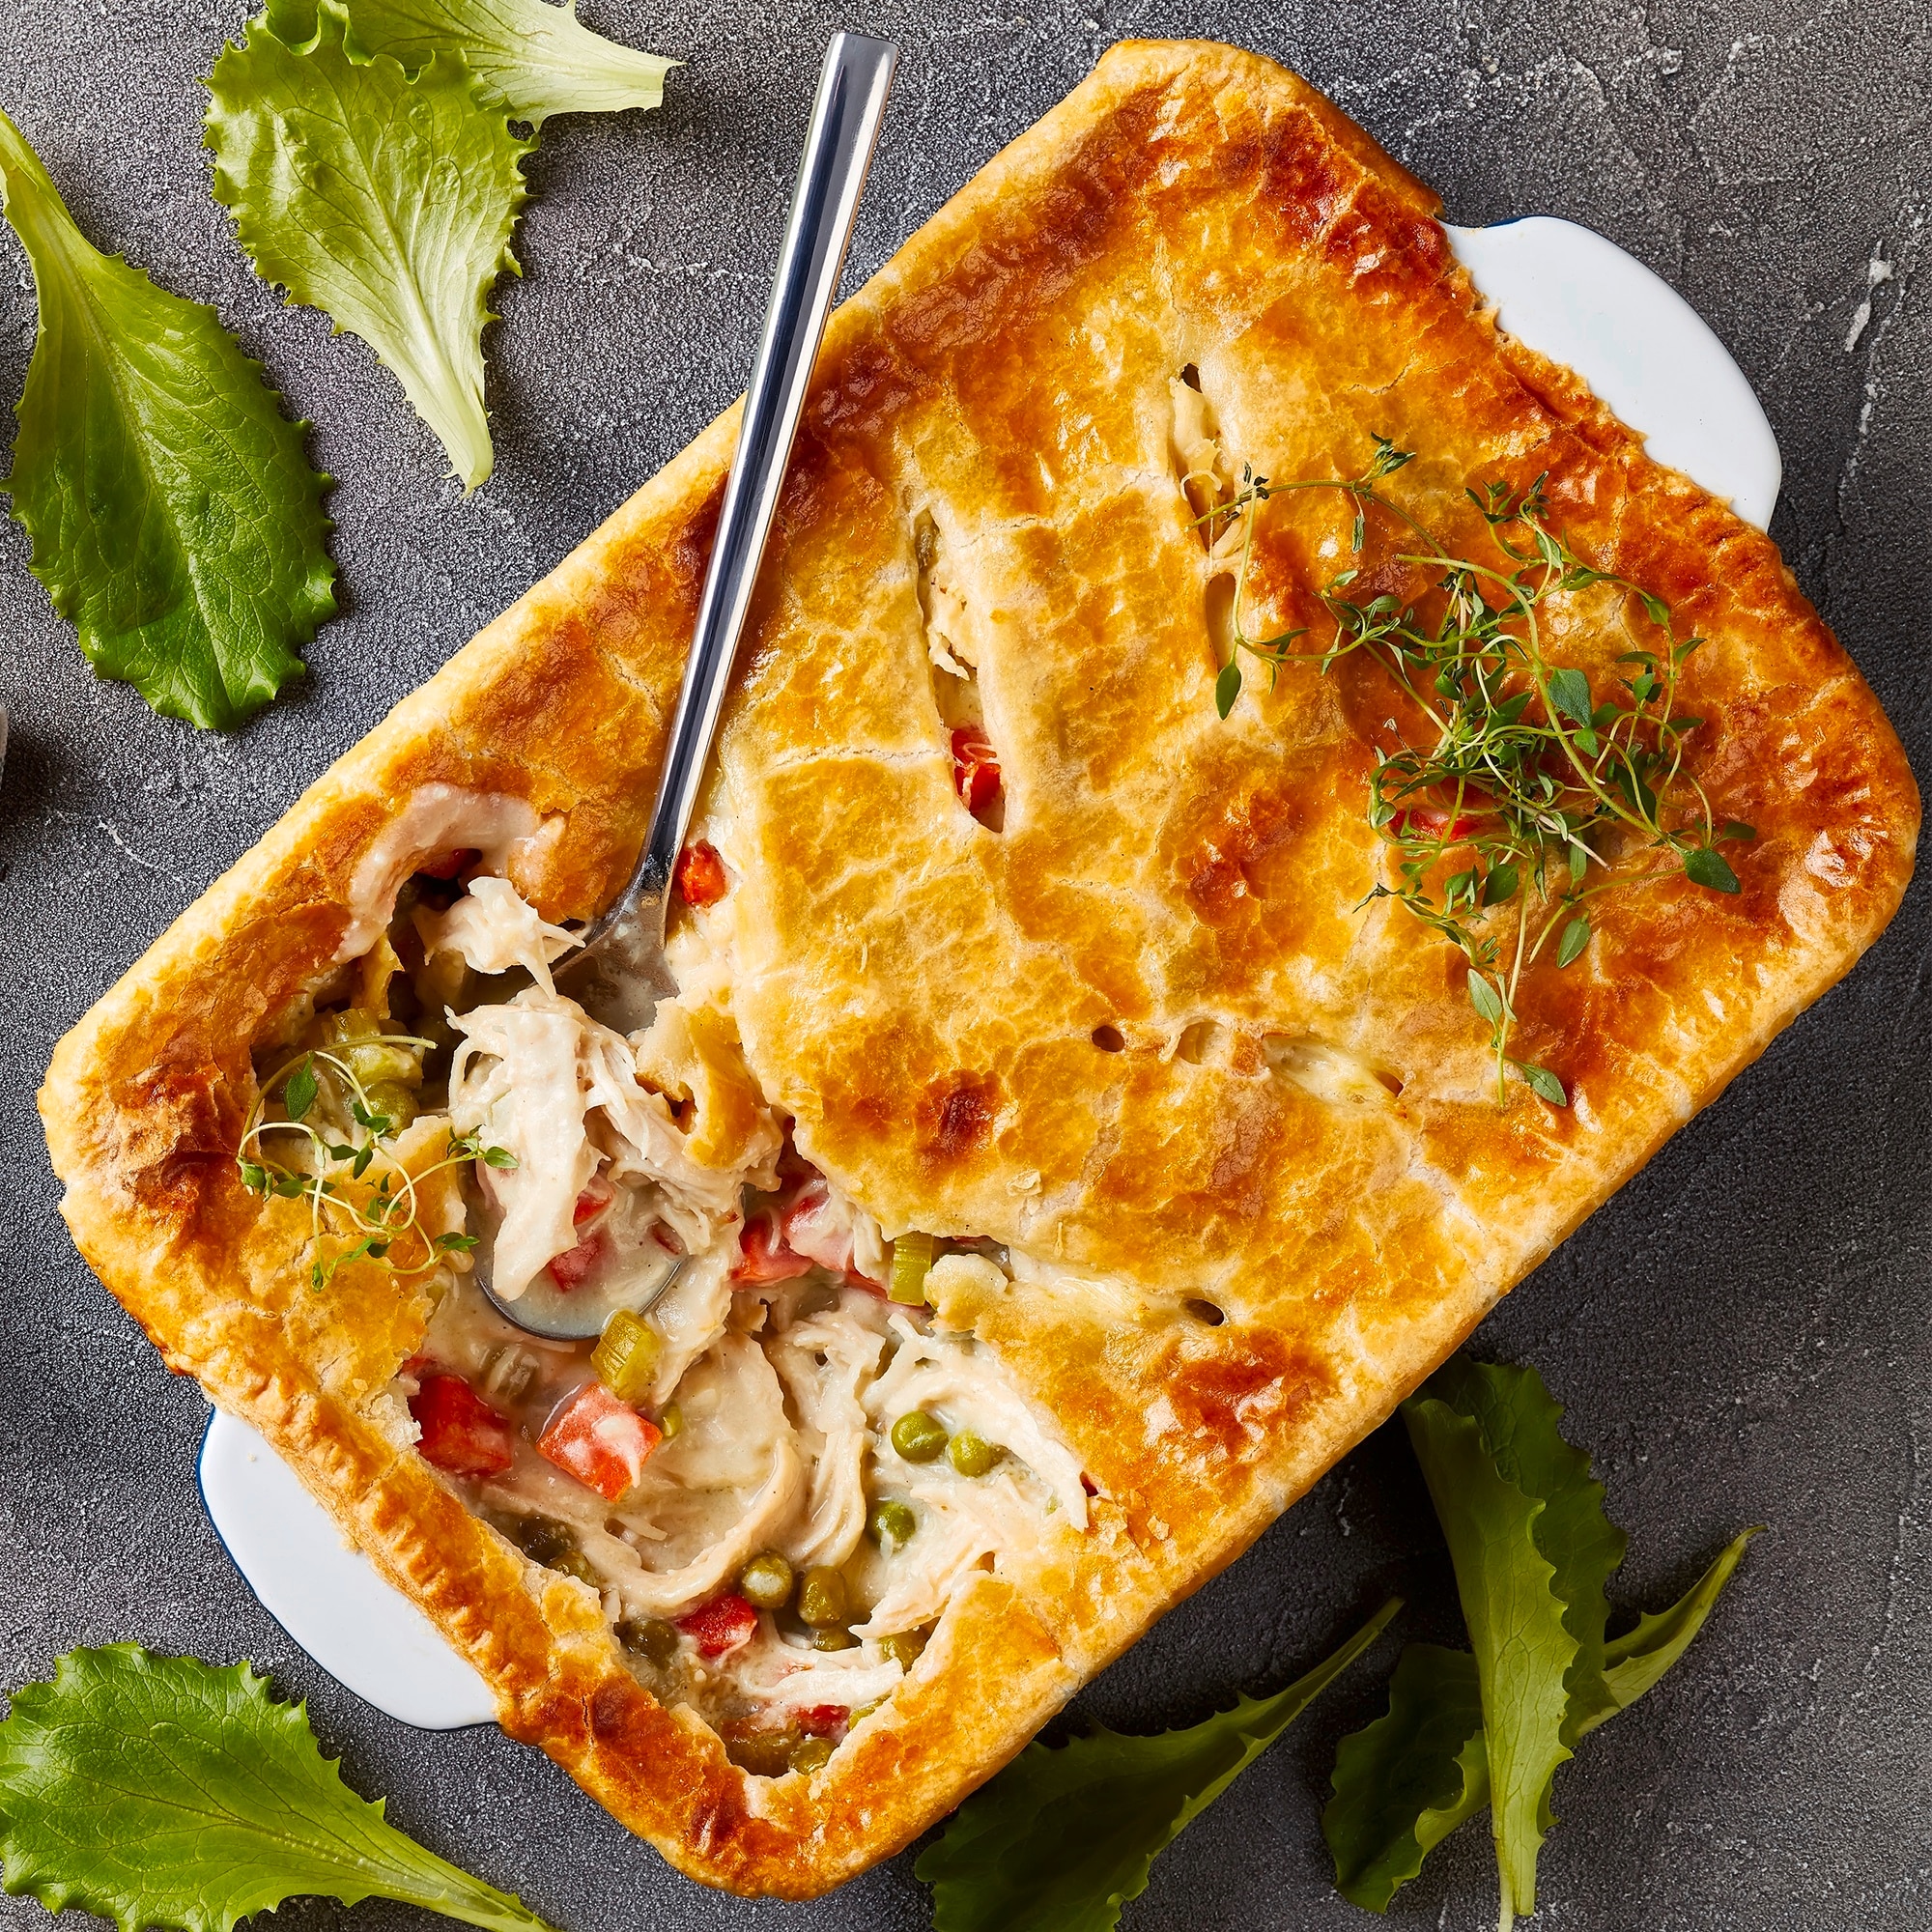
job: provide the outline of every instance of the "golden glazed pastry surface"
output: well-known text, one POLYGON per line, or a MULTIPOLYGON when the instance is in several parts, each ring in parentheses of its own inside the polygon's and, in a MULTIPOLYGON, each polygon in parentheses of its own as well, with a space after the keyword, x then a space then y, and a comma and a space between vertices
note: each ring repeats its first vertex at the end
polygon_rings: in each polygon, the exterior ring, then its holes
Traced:
MULTIPOLYGON (((986 1577, 958 1599, 904 1688, 812 1777, 748 1778, 696 1720, 662 1710, 622 1666, 591 1593, 526 1562, 380 1429, 369 1404, 420 1338, 424 1310, 377 1268, 345 1268, 327 1298, 305 1291, 302 1212, 242 1192, 231 1157, 253 1094, 248 1050, 345 945, 383 829, 429 786, 525 802, 506 869, 548 919, 589 916, 616 888, 638 844, 694 610, 735 419, 723 419, 323 779, 61 1044, 42 1100, 76 1241, 175 1365, 254 1424, 496 1686, 505 1720, 693 1876, 739 1889, 812 1894, 896 1849, 1008 1758, 1081 1681, 1235 1554, 1447 1353, 1502 1293, 1848 968, 1890 918, 1912 866, 1918 797, 1890 726, 1767 540, 1682 476, 1659 469, 1574 376, 1500 336, 1451 255, 1431 196, 1307 85, 1255 56, 1206 43, 1130 43, 953 199, 834 321, 701 819, 732 880, 702 930, 728 964, 747 1065, 810 1157, 885 1224, 1009 1243, 1015 1280, 940 1311, 975 1327, 1073 1442, 1100 1493, 1082 1554, 1050 1570, 986 1577), (1681 696, 1716 816, 1753 824, 1735 898, 1678 883, 1603 897, 1584 959, 1527 975, 1515 1051, 1558 1072, 1574 1103, 1554 1111, 1516 1085, 1503 1106, 1457 954, 1386 901, 1358 909, 1387 862, 1363 808, 1389 693, 1371 666, 1293 667, 1215 716, 1214 575, 1179 479, 1175 384, 1191 369, 1231 460, 1273 479, 1358 474, 1378 434, 1420 454, 1386 488, 1457 552, 1488 554, 1464 483, 1548 477, 1552 521, 1590 562, 1654 589, 1703 638, 1681 696), (979 824, 955 796, 943 705, 959 698, 929 651, 942 600, 947 638, 963 649, 1004 779, 1004 829, 979 824)), ((1253 629, 1321 623, 1317 588, 1347 563, 1351 510, 1311 494, 1263 511, 1247 588, 1253 629)), ((1548 649, 1598 675, 1633 641, 1623 602, 1602 588, 1560 600, 1548 649)))

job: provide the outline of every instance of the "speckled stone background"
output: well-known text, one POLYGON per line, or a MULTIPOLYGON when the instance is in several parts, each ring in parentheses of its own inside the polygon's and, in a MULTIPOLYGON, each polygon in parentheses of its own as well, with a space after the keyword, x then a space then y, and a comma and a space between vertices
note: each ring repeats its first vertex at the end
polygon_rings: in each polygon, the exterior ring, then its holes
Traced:
MULTIPOLYGON (((904 1858, 810 1908, 724 1899, 678 1879, 535 1754, 485 1730, 433 1737, 392 1723, 319 1674, 242 1587, 202 1515, 192 1469, 206 1412, 76 1260, 59 1220, 32 1097, 54 1039, 327 764, 681 446, 741 386, 824 36, 842 23, 895 37, 904 61, 853 265, 863 272, 1124 36, 1212 34, 1282 58, 1325 89, 1472 223, 1541 211, 1588 222, 1658 268, 1714 323, 1764 397, 1787 462, 1775 536, 1876 688, 1923 771, 1932 770, 1926 659, 1932 594, 1932 328, 1924 234, 1932 192, 1932 41, 1916 0, 1395 0, 1325 7, 1215 0, 863 0, 850 7, 584 0, 593 25, 685 59, 661 115, 553 123, 489 355, 498 469, 468 503, 368 351, 254 281, 208 190, 199 79, 242 17, 241 0, 0 0, 0 100, 38 146, 86 231, 219 312, 315 427, 313 454, 332 474, 344 613, 317 640, 312 677, 241 734, 217 738, 153 717, 129 690, 96 683, 26 567, 22 534, 0 526, 0 695, 14 718, 0 836, 0 1688, 39 1676, 71 1644, 122 1639, 265 1665, 403 1827, 579 1932, 925 1927, 928 1908, 904 1858)), ((1489 1354, 1537 1363, 1597 1458, 1633 1548, 1614 1596, 1631 1607, 1674 1595, 1738 1525, 1771 1526, 1686 1664, 1559 1776, 1539 1922, 1569 1928, 1922 1928, 1932 1921, 1932 1353, 1926 975, 1932 915, 1922 884, 1874 953, 1510 1299, 1478 1339, 1489 1354)), ((1091 1690, 1082 1706, 1128 1728, 1196 1719, 1236 1689, 1284 1682, 1393 1587, 1412 1602, 1404 1629, 1460 1641, 1445 1561, 1406 1446, 1387 1434, 1366 1444, 1222 1577, 1091 1690)), ((1366 1925, 1331 1889, 1317 1824, 1335 1739, 1376 1710, 1391 1640, 1175 1846, 1124 1920, 1131 1932, 1366 1925)), ((1445 1845, 1392 1915, 1398 1924, 1477 1928, 1495 1912, 1487 1842, 1476 1827, 1445 1845)), ((34 327, 23 259, 0 237, 0 396, 18 394, 34 327)), ((305 1903, 284 1914, 296 1925, 400 1926, 410 1914, 305 1903)), ((6 1900, 0 1924, 43 1923, 38 1904, 6 1900)))

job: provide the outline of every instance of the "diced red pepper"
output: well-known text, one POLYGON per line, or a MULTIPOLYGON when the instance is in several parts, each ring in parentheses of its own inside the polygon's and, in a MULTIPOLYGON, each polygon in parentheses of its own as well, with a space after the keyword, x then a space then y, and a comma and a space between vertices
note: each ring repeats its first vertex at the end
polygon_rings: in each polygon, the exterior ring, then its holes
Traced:
POLYGON ((728 1593, 676 1619, 677 1628, 694 1638, 702 1658, 713 1659, 743 1646, 757 1630, 758 1612, 745 1597, 728 1593))
POLYGON ((854 1253, 852 1228, 832 1204, 829 1185, 823 1178, 815 1175, 802 1186, 783 1211, 781 1226, 785 1247, 835 1273, 858 1279, 853 1273, 854 1253))
POLYGON ((722 858, 708 841, 696 840, 686 845, 680 852, 674 867, 674 877, 677 891, 686 903, 696 908, 709 907, 723 898, 728 890, 728 879, 722 858))
POLYGON ((804 1276, 811 1266, 810 1259, 792 1250, 781 1236, 776 1214, 768 1208, 753 1215, 746 1224, 740 1236, 741 1258, 731 1270, 730 1279, 736 1287, 749 1287, 768 1285, 804 1276))
POLYGON ((882 1293, 884 1287, 856 1271, 852 1226, 833 1204, 828 1182, 814 1171, 797 1191, 782 1212, 781 1224, 783 1242, 788 1250, 844 1278, 851 1284, 882 1293))
POLYGON ((993 747, 980 726, 967 724, 954 727, 951 736, 955 789, 968 810, 976 818, 990 807, 999 796, 1002 774, 993 747))
POLYGON ((572 1247, 554 1257, 547 1264, 547 1270, 559 1291, 567 1292, 579 1286, 595 1270, 604 1253, 605 1241, 601 1231, 595 1230, 572 1247))
POLYGON ((600 1176, 595 1176, 580 1195, 573 1210, 574 1225, 580 1226, 596 1215, 614 1198, 614 1188, 600 1176))
POLYGON ((1452 825, 1450 812, 1431 807, 1411 807, 1397 812, 1392 822, 1392 830, 1397 838, 1439 838, 1451 843, 1464 839, 1475 830, 1479 822, 1477 818, 1465 815, 1456 815, 1452 825))
POLYGON ((449 851, 425 860, 415 868, 419 876, 445 881, 453 879, 461 872, 479 861, 483 856, 480 850, 473 848, 455 848, 449 851))
POLYGON ((837 1735, 847 1727, 850 1714, 848 1708, 829 1704, 803 1709, 796 1714, 797 1726, 807 1735, 823 1737, 837 1735))
POLYGON ((660 1428, 594 1381, 578 1390, 553 1416, 536 1444, 540 1455, 610 1501, 615 1502, 639 1480, 645 1463, 663 1438, 660 1428))
POLYGON ((511 1467, 514 1438, 511 1421, 476 1395, 467 1380, 454 1375, 430 1370, 422 1375, 418 1393, 410 1402, 411 1412, 421 1432, 417 1446, 424 1459, 448 1473, 463 1476, 497 1475, 511 1467))

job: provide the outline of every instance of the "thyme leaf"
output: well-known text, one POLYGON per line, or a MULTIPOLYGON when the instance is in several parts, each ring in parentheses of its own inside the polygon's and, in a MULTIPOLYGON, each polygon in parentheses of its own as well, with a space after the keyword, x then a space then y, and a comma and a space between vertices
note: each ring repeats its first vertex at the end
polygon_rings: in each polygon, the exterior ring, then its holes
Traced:
MULTIPOLYGON (((426 1272, 449 1253, 473 1250, 478 1239, 462 1232, 432 1236, 421 1222, 421 1185, 440 1172, 479 1160, 497 1169, 515 1169, 518 1160, 507 1149, 484 1145, 480 1133, 460 1136, 451 1130, 440 1158, 415 1173, 399 1161, 390 1144, 401 1130, 395 1117, 371 1105, 368 1093, 348 1061, 320 1050, 301 1054, 275 1071, 262 1086, 238 1147, 237 1171, 244 1188, 267 1199, 308 1200, 316 1253, 308 1270, 311 1290, 323 1291, 342 1266, 357 1260, 375 1261, 404 1278, 426 1272), (325 1091, 317 1062, 344 1092, 339 1104, 363 1134, 359 1142, 332 1140, 306 1120, 325 1091), (267 1135, 296 1135, 308 1159, 297 1168, 270 1158, 264 1149, 267 1135), (342 1191, 341 1178, 360 1183, 379 1160, 383 1165, 365 1197, 358 1200, 342 1191), (270 1120, 266 1110, 279 1087, 284 1120, 270 1120), (328 1253, 324 1237, 350 1243, 328 1253)), ((413 1036, 386 1035, 358 1044, 427 1048, 431 1043, 413 1036)))
POLYGON ((1489 526, 1495 561, 1458 556, 1378 486, 1415 458, 1380 435, 1360 475, 1272 483, 1244 465, 1240 490, 1199 519, 1215 550, 1239 526, 1231 657, 1215 682, 1215 706, 1225 719, 1241 694, 1243 654, 1267 664, 1271 683, 1290 661, 1315 662, 1323 673, 1356 653, 1376 664, 1408 700, 1424 728, 1407 732, 1392 720, 1370 777, 1367 818, 1391 850, 1390 873, 1362 901, 1391 897, 1464 956, 1468 1002, 1489 1030, 1500 1101, 1513 1075, 1553 1108, 1569 1104, 1557 1073, 1511 1055, 1521 978, 1555 936, 1555 964, 1569 967, 1589 948, 1595 928, 1580 907, 1598 895, 1681 877, 1703 889, 1735 895, 1742 885, 1718 844, 1755 838, 1743 822, 1715 823, 1707 794, 1686 762, 1686 739, 1703 721, 1675 709, 1681 670, 1702 639, 1677 634, 1670 605, 1644 586, 1585 562, 1551 523, 1543 474, 1521 490, 1500 480, 1466 493, 1489 526), (1320 597, 1333 632, 1321 651, 1294 649, 1306 629, 1253 638, 1243 623, 1244 593, 1259 512, 1273 496, 1295 491, 1338 492, 1351 503, 1354 565, 1335 575, 1320 597), (1550 664, 1544 648, 1545 611, 1551 599, 1601 589, 1622 596, 1625 623, 1653 626, 1613 661, 1626 673, 1593 680, 1581 668, 1550 664), (1426 587, 1413 597, 1357 592, 1373 518, 1397 532, 1391 561, 1425 574, 1426 587))

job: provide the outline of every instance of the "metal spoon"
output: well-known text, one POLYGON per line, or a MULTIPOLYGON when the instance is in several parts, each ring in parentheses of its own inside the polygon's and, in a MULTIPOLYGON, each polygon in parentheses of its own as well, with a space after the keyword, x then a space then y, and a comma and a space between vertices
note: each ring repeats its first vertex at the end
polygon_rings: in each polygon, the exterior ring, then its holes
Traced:
MULTIPOLYGON (((688 832, 781 489, 886 107, 896 53, 891 43, 841 31, 827 47, 765 326, 748 387, 741 426, 653 813, 637 866, 618 899, 587 928, 582 946, 554 969, 555 981, 599 1020, 628 1034, 649 1024, 659 1001, 677 990, 663 952, 673 867, 688 832)), ((590 1286, 559 1293, 544 1273, 514 1301, 494 1294, 487 1258, 494 1229, 485 1229, 474 1256, 475 1278, 502 1316, 533 1334, 558 1339, 598 1335, 614 1307, 650 1308, 669 1290, 677 1265, 639 1294, 639 1280, 620 1274, 611 1295, 590 1286)))

